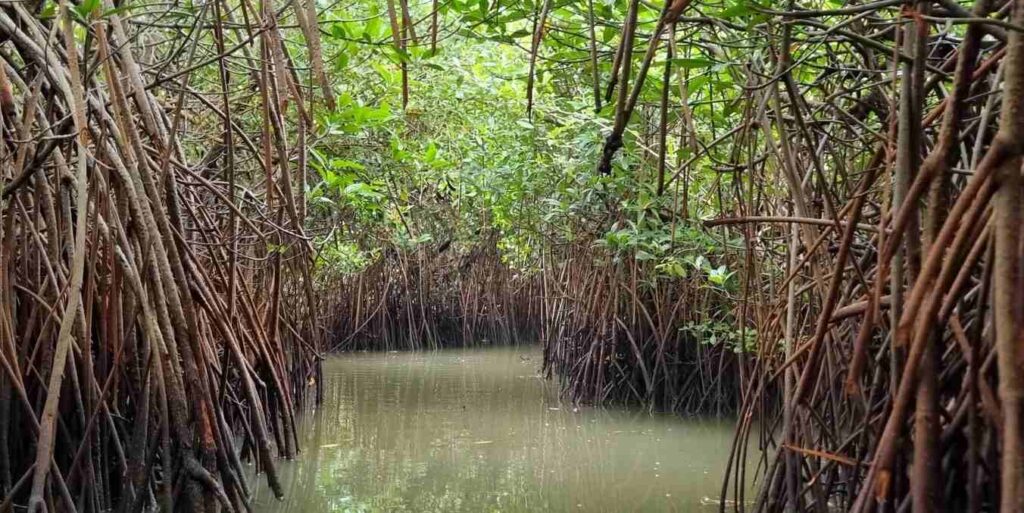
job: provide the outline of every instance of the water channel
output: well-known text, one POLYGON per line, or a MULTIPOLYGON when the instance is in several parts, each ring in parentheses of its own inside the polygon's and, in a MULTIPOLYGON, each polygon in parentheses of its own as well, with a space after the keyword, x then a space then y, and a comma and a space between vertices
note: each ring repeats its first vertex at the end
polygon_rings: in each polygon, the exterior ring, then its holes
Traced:
POLYGON ((254 510, 258 513, 295 512, 691 512, 716 511, 722 474, 733 434, 732 420, 695 420, 619 408, 579 408, 558 399, 557 384, 540 377, 540 350, 534 347, 453 350, 436 352, 348 354, 330 358, 324 365, 324 404, 301 418, 300 441, 303 452, 296 461, 280 463, 286 499, 276 501, 261 479, 257 480, 254 510))

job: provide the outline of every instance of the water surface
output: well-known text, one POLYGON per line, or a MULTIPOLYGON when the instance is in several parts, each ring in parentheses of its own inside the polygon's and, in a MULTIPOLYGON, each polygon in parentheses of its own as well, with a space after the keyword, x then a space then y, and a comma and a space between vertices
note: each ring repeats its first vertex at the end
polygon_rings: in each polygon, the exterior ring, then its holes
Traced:
POLYGON ((534 348, 495 348, 420 353, 352 354, 333 357, 324 363, 324 404, 300 420, 300 441, 303 452, 296 461, 279 464, 286 498, 277 502, 260 478, 254 505, 255 512, 533 512, 556 511, 617 512, 677 512, 717 510, 717 498, 733 432, 732 422, 691 420, 624 409, 576 408, 559 400, 555 384, 539 377, 540 351, 534 348))

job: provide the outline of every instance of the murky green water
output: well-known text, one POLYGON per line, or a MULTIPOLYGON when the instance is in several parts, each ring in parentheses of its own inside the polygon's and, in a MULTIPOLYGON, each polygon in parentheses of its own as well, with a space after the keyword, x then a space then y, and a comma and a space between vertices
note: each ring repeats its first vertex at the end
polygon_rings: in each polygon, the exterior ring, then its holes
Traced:
POLYGON ((302 418, 300 459, 280 465, 287 498, 277 502, 260 478, 254 508, 256 512, 531 512, 554 511, 617 512, 679 512, 716 510, 721 477, 733 433, 731 422, 697 421, 619 409, 575 408, 559 400, 555 384, 539 378, 540 352, 532 347, 434 352, 344 355, 325 362, 325 401, 319 410, 302 418))

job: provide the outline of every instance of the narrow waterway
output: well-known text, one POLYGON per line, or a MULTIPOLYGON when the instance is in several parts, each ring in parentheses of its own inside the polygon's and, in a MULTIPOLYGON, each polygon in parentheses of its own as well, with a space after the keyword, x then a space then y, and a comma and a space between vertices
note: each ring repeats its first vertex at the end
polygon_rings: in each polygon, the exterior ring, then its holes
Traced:
POLYGON ((539 377, 540 353, 536 348, 495 348, 416 353, 361 354, 337 356, 324 363, 325 395, 323 406, 301 418, 300 440, 303 451, 298 460, 280 464, 286 499, 277 502, 260 479, 254 506, 255 512, 532 512, 555 511, 618 512, 678 512, 718 510, 716 500, 733 433, 733 422, 684 419, 616 408, 576 408, 559 400, 555 384, 539 377))

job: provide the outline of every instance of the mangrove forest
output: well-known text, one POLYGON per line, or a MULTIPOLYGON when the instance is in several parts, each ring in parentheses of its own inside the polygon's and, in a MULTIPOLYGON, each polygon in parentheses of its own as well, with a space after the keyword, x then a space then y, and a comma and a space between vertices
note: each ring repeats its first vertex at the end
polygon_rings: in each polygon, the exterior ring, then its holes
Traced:
POLYGON ((1024 0, 2 0, 0 15, 0 513, 538 512, 1024 512, 1024 0))

